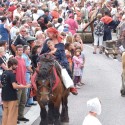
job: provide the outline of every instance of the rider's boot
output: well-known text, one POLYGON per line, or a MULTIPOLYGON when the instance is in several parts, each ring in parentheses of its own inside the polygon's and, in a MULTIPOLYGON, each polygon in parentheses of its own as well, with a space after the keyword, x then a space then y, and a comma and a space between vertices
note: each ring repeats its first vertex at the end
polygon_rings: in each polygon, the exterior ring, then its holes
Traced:
POLYGON ((74 95, 77 95, 78 93, 76 88, 75 87, 71 87, 73 88, 70 88, 70 92, 74 95))

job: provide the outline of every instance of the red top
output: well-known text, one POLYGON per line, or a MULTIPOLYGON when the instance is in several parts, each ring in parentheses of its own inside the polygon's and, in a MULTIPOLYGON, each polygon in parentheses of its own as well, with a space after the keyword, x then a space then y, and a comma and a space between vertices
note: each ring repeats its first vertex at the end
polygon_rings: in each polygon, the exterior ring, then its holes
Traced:
POLYGON ((13 12, 16 8, 16 6, 12 6, 8 8, 8 11, 13 12))
POLYGON ((16 70, 16 79, 18 84, 26 85, 26 69, 25 60, 22 58, 17 56, 15 57, 18 62, 18 66, 16 70))
POLYGON ((55 20, 55 18, 59 18, 59 13, 57 11, 53 10, 51 13, 52 16, 55 20))
POLYGON ((108 24, 114 20, 110 17, 106 15, 105 16, 101 18, 102 19, 100 20, 106 24, 108 24))
POLYGON ((6 8, 1 7, 0 6, 0 11, 2 11, 6 8))

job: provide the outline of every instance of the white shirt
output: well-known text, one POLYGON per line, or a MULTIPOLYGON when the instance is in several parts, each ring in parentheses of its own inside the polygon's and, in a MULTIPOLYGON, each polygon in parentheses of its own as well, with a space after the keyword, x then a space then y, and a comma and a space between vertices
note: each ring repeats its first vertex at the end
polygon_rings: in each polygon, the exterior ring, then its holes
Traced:
POLYGON ((39 17, 40 16, 36 13, 34 13, 33 16, 33 20, 36 21, 37 21, 37 20, 39 17))
POLYGON ((66 8, 68 5, 65 1, 63 1, 62 6, 66 8))
POLYGON ((13 17, 14 19, 17 15, 20 19, 23 17, 24 12, 20 11, 22 12, 19 13, 16 8, 13 13, 13 17))
POLYGON ((83 125, 102 125, 98 119, 96 117, 89 114, 85 117, 85 118, 82 124, 83 125))
POLYGON ((64 26, 62 24, 58 23, 56 24, 55 25, 56 28, 60 33, 63 32, 64 26))
POLYGON ((112 8, 111 13, 112 16, 116 14, 117 12, 117 8, 112 8))
POLYGON ((12 40, 14 40, 16 38, 18 31, 19 33, 19 28, 15 26, 13 26, 10 30, 10 35, 12 40))
POLYGON ((28 9, 25 13, 25 15, 32 17, 32 13, 30 9, 28 9))
POLYGON ((43 15, 44 15, 44 11, 39 9, 38 8, 37 13, 39 17, 43 15))
POLYGON ((50 0, 46 3, 48 4, 48 7, 51 13, 52 9, 53 10, 56 5, 55 2, 54 2, 51 0, 50 0))

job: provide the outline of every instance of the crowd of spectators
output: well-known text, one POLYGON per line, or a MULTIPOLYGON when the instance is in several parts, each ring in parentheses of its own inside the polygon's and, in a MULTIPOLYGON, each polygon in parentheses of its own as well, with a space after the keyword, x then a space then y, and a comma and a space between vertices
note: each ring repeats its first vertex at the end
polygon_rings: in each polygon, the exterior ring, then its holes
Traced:
MULTIPOLYGON (((9 81, 12 81, 8 84, 17 83, 21 86, 12 87, 13 87, 13 91, 18 88, 17 93, 18 98, 18 113, 15 117, 16 123, 13 122, 12 124, 9 121, 12 117, 8 117, 8 124, 4 123, 5 121, 4 119, 2 125, 12 125, 16 125, 17 121, 24 121, 28 122, 30 120, 24 117, 24 111, 25 107, 30 107, 36 104, 33 97, 30 97, 30 87, 31 82, 30 78, 34 71, 37 66, 39 54, 48 53, 54 55, 59 63, 66 68, 70 76, 74 82, 74 88, 71 88, 71 92, 76 95, 78 94, 77 89, 80 89, 83 84, 84 86, 84 77, 83 73, 85 61, 84 48, 84 41, 82 41, 81 37, 77 32, 78 29, 83 29, 90 23, 88 22, 94 21, 93 29, 94 43, 94 49, 93 54, 97 54, 97 47, 99 44, 100 48, 99 53, 102 54, 102 45, 103 41, 110 40, 112 39, 112 29, 114 32, 118 31, 119 38, 123 38, 123 31, 125 31, 125 10, 119 4, 117 0, 105 0, 107 1, 99 0, 87 0, 84 4, 82 0, 40 0, 25 0, 19 1, 15 0, 9 1, 2 1, 0 4, 0 79, 2 75, 1 83, 4 84, 4 78, 2 74, 6 71, 12 70, 13 65, 17 65, 14 70, 15 70, 14 74, 10 74, 14 77, 9 81)), ((6 101, 13 101, 17 100, 17 98, 7 98, 2 96, 1 106, 5 104, 6 101)), ((2 93, 8 91, 8 95, 12 94, 7 90, 5 84, 2 88, 2 93)), ((90 32, 90 26, 85 30, 90 32)), ((8 76, 7 79, 11 79, 8 76)), ((14 106, 17 104, 15 102, 14 106)))

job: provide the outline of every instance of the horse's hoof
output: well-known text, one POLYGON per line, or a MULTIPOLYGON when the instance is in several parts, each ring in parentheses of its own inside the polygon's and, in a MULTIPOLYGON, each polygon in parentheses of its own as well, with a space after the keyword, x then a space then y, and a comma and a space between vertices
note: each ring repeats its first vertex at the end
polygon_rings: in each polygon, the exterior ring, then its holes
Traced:
POLYGON ((61 125, 69 125, 69 123, 63 123, 65 122, 61 123, 61 125))
POLYGON ((68 123, 69 122, 69 118, 64 118, 60 120, 62 121, 60 122, 64 123, 68 123))
POLYGON ((125 95, 121 94, 122 97, 125 97, 125 95))
POLYGON ((55 121, 53 125, 61 125, 61 122, 59 121, 55 121))
POLYGON ((53 125, 53 122, 49 122, 48 125, 53 125))

